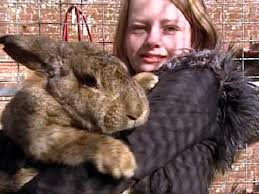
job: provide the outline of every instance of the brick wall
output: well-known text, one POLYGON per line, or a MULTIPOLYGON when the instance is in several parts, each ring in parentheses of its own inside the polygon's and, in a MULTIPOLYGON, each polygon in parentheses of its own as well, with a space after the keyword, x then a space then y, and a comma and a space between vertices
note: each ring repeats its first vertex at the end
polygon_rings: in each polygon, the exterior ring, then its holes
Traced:
MULTIPOLYGON (((80 8, 86 16, 91 33, 94 42, 98 43, 105 50, 112 51, 112 44, 118 13, 120 6, 120 0, 25 0, 1 0, 0 9, 0 35, 7 34, 40 34, 48 36, 58 40, 62 39, 62 26, 66 10, 70 7, 72 3, 80 8)), ((206 3, 210 14, 213 21, 221 35, 222 40, 227 44, 231 41, 236 43, 242 48, 248 48, 251 42, 259 41, 259 35, 258 31, 259 21, 259 0, 242 0, 207 0, 206 3)), ((211 189, 211 193, 229 193, 233 186, 238 185, 239 191, 251 192, 255 186, 259 184, 259 143, 249 145, 247 149, 241 151, 231 171, 223 176, 218 175, 211 189)), ((0 112, 11 98, 13 91, 26 77, 27 73, 27 69, 21 65, 14 62, 4 54, 0 47, 0 112)), ((72 22, 69 26, 70 40, 77 40, 77 28, 74 14, 68 22, 72 22)), ((89 41, 85 27, 84 30, 84 37, 85 41, 89 41)))

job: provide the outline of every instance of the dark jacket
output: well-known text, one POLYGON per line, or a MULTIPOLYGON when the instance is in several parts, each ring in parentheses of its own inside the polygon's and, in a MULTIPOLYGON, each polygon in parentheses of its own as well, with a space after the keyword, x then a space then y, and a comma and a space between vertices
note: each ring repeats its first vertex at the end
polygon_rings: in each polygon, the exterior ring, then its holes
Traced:
POLYGON ((258 134, 258 113, 259 107, 255 90, 242 75, 241 71, 235 66, 230 56, 216 50, 195 52, 187 55, 171 59, 157 73, 159 77, 159 82, 148 97, 150 104, 151 112, 149 120, 146 124, 121 135, 128 144, 136 157, 138 168, 133 178, 116 180, 109 176, 98 173, 91 164, 85 164, 76 168, 60 166, 41 166, 42 172, 26 185, 18 194, 118 194, 130 186, 135 194, 208 194, 208 188, 216 171, 224 171, 231 165, 235 153, 238 148, 242 148, 247 141, 258 134))

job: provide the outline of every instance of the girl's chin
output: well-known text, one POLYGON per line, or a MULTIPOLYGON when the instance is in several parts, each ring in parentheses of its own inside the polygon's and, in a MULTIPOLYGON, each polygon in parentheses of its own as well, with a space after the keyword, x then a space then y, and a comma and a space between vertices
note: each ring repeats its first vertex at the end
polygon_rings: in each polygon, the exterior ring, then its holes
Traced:
POLYGON ((157 70, 162 66, 162 63, 157 63, 159 64, 155 63, 157 64, 151 64, 143 63, 139 65, 137 69, 139 73, 140 72, 149 72, 157 70))

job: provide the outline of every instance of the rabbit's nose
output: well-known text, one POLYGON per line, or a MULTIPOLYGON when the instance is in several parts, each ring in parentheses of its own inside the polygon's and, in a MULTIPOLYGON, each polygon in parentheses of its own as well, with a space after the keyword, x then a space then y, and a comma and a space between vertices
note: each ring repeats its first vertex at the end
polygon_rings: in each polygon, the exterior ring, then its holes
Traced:
POLYGON ((129 115, 128 113, 127 117, 131 120, 137 120, 137 117, 132 115, 129 115))

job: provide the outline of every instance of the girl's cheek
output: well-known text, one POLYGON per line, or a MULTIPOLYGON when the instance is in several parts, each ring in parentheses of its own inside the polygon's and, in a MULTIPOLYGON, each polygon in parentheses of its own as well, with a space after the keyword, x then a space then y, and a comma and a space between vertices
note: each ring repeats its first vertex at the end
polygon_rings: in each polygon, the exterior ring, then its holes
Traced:
POLYGON ((141 36, 131 35, 129 35, 127 42, 128 43, 127 45, 132 52, 136 52, 140 49, 144 42, 143 39, 145 39, 141 36))
POLYGON ((176 35, 166 37, 164 41, 165 46, 170 52, 170 56, 172 52, 173 51, 176 49, 187 49, 191 48, 191 40, 189 34, 183 33, 184 32, 179 32, 175 34, 176 35))

